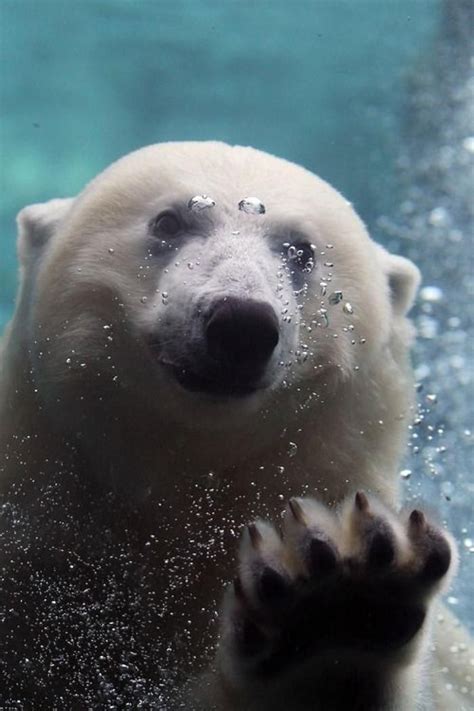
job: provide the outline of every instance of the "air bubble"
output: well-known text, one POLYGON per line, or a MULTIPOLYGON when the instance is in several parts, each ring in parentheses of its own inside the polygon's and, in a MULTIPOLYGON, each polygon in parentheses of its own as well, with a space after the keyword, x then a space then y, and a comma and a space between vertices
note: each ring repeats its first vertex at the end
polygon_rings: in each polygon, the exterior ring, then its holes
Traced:
POLYGON ((449 219, 449 215, 447 211, 444 207, 435 207, 431 212, 429 216, 429 223, 433 226, 445 226, 449 219))
POLYGON ((189 200, 188 205, 188 209, 195 212, 200 212, 206 209, 214 207, 216 203, 213 199, 205 195, 196 195, 189 200))
POLYGON ((239 210, 249 214, 264 214, 266 211, 265 207, 261 200, 255 197, 246 197, 239 202, 238 205, 239 210))
POLYGON ((341 290, 336 290, 329 295, 328 300, 330 304, 335 305, 336 305, 341 302, 343 298, 343 294, 341 290))
POLYGON ((320 309, 318 312, 319 316, 320 314, 321 320, 320 325, 324 328, 328 328, 329 324, 329 320, 327 314, 326 309, 320 309))
POLYGON ((400 477, 405 480, 407 480, 411 477, 412 473, 412 470, 408 469, 402 469, 400 472, 400 477))
POLYGON ((474 136, 468 136, 463 140, 462 145, 463 147, 467 152, 474 153, 474 136))
POLYGON ((348 302, 346 302, 343 307, 343 311, 347 314, 352 315, 354 312, 352 305, 348 302))
POLYGON ((295 456, 297 452, 297 448, 298 448, 296 443, 290 441, 288 447, 288 454, 290 457, 294 457, 295 456))
POLYGON ((420 291, 420 298, 424 301, 432 303, 440 302, 443 298, 443 291, 439 287, 433 286, 424 286, 420 291))

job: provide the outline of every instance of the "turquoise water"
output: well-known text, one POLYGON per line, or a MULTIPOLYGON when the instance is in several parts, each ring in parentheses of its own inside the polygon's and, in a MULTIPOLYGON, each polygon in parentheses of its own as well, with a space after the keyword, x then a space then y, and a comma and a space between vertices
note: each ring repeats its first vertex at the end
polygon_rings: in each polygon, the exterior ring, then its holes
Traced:
POLYGON ((344 0, 281 2, 214 1, 48 0, 1 0, 1 145, 3 164, 1 174, 0 327, 12 314, 16 284, 15 215, 27 203, 76 194, 88 180, 114 159, 139 146, 159 141, 210 138, 255 146, 301 163, 333 183, 352 201, 379 241, 417 261, 431 290, 422 291, 414 315, 420 336, 414 359, 420 387, 420 422, 415 426, 404 476, 407 496, 428 500, 456 534, 461 551, 461 572, 448 600, 467 621, 472 619, 472 568, 467 567, 474 548, 471 519, 474 488, 470 481, 472 464, 472 308, 473 284, 468 242, 473 230, 469 196, 474 139, 469 143, 467 84, 468 3, 462 1, 446 20, 441 2, 418 0, 344 0))
POLYGON ((323 2, 300 0, 293 5, 277 0, 259 2, 223 0, 182 1, 81 0, 2 0, 0 7, 2 27, 1 124, 2 172, 0 310, 0 325, 11 315, 16 281, 14 216, 25 204, 77 193, 90 178, 120 155, 145 144, 172 139, 217 139, 256 146, 306 165, 345 192, 369 223, 393 206, 395 162, 399 145, 404 77, 433 38, 439 14, 439 3, 418 1, 330 0, 323 2))

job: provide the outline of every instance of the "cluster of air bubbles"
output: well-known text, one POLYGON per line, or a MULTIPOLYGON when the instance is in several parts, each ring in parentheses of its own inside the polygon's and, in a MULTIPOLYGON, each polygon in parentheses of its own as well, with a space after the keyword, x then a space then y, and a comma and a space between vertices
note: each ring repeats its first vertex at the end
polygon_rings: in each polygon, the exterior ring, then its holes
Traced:
MULTIPOLYGON (((418 381, 415 387, 421 397, 417 405, 417 409, 409 428, 410 437, 409 442, 412 454, 421 457, 424 472, 432 479, 438 479, 445 471, 445 465, 444 456, 448 449, 449 438, 446 438, 445 427, 436 413, 436 408, 438 401, 438 395, 432 391, 423 395, 424 385, 418 381), (445 438, 444 442, 440 439, 445 438)), ((446 501, 450 501, 454 490, 450 482, 440 482, 440 492, 446 501)), ((402 478, 408 478, 403 476, 403 471, 399 473, 402 478)))
POLYGON ((308 284, 306 283, 304 283, 302 287, 299 289, 295 289, 293 292, 293 293, 296 297, 307 294, 308 290, 308 284))
POLYGON ((163 305, 167 305, 168 304, 169 296, 168 292, 164 291, 162 293, 162 301, 163 305))
MULTIPOLYGON (((229 538, 235 539, 243 522, 223 506, 210 471, 209 482, 183 494, 180 531, 175 531, 175 514, 165 502, 155 501, 160 511, 159 524, 143 543, 127 528, 118 537, 107 524, 117 516, 114 495, 107 494, 95 504, 90 517, 83 517, 69 490, 79 491, 84 499, 89 490, 74 472, 67 472, 59 461, 57 471, 35 474, 46 514, 56 523, 60 533, 50 541, 51 559, 42 554, 39 562, 35 542, 39 540, 43 521, 23 514, 21 508, 11 505, 11 512, 2 510, 12 521, 8 547, 2 549, 10 580, 18 575, 22 599, 15 608, 25 612, 34 634, 27 656, 17 661, 14 635, 7 641, 2 691, 21 705, 25 684, 42 694, 46 678, 53 688, 61 688, 61 700, 49 698, 45 705, 81 697, 84 706, 102 705, 108 708, 188 708, 184 702, 175 703, 174 691, 179 685, 176 659, 190 663, 190 633, 196 614, 208 615, 204 605, 197 614, 192 601, 182 601, 182 589, 198 582, 200 572, 209 559, 218 562, 228 550, 229 538), (150 639, 142 630, 159 628, 163 619, 172 616, 181 632, 171 639, 150 639), (54 559, 63 527, 67 527, 71 548, 64 552, 64 573, 48 563, 54 559), (99 541, 94 523, 105 499, 110 515, 99 541), (74 663, 70 676, 63 674, 69 660, 66 649, 72 627, 76 633, 74 640, 74 663), (25 556, 31 573, 24 581, 21 572, 25 556), (150 677, 148 669, 159 664, 159 676, 150 677), (25 682, 16 674, 18 662, 24 674, 25 682), (160 587, 162 578, 169 579, 169 585, 160 587), (43 644, 44 639, 53 640, 52 646, 43 644)), ((218 613, 209 622, 209 633, 203 633, 201 653, 210 656, 212 627, 218 613)), ((257 489, 252 497, 258 501, 248 514, 253 518, 262 511, 257 489)))
POLYGON ((194 212, 200 212, 207 209, 214 207, 216 203, 213 199, 208 196, 204 195, 196 195, 190 199, 188 203, 188 209, 194 212))
POLYGON ((248 214, 264 214, 266 211, 265 206, 259 198, 253 197, 246 197, 238 202, 238 209, 248 214))
POLYGON ((295 352, 295 357, 297 362, 301 364, 306 362, 310 354, 309 353, 308 346, 302 344, 301 349, 297 349, 295 352))
MULTIPOLYGON (((312 272, 315 266, 315 261, 313 255, 315 249, 314 245, 309 245, 312 252, 308 254, 308 246, 294 245, 288 242, 284 242, 282 246, 283 250, 281 254, 281 258, 287 275, 291 277, 295 273, 295 269, 300 273, 308 274, 312 272)), ((305 282, 304 286, 305 292, 308 286, 305 282)), ((299 294, 295 291, 295 295, 299 294)))
POLYGON ((285 306, 281 311, 282 318, 283 322, 287 323, 291 323, 292 317, 293 317, 292 313, 289 312, 288 306, 285 306))

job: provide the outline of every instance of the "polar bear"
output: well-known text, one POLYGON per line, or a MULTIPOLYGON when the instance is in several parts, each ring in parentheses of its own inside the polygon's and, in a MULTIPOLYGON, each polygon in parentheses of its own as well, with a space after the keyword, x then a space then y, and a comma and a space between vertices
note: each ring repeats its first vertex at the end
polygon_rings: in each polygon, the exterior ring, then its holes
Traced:
POLYGON ((42 706, 59 703, 150 705, 154 708, 247 709, 468 709, 467 637, 444 612, 438 613, 441 642, 431 636, 434 601, 455 567, 455 546, 447 533, 419 510, 399 512, 398 469, 413 408, 413 386, 407 353, 414 333, 407 316, 420 279, 416 266, 373 243, 350 204, 328 184, 301 167, 253 149, 208 141, 151 145, 122 158, 93 180, 76 199, 57 199, 23 209, 18 216, 21 281, 16 311, 3 342, 1 400, 4 600, 9 612, 5 620, 4 697, 42 706), (238 530, 254 517, 242 535, 235 584, 226 592, 217 625, 214 612, 224 585, 233 575, 231 555, 238 530), (205 674, 183 688, 173 669, 196 679, 218 626, 217 654, 205 674), (283 538, 267 520, 282 521, 283 538))

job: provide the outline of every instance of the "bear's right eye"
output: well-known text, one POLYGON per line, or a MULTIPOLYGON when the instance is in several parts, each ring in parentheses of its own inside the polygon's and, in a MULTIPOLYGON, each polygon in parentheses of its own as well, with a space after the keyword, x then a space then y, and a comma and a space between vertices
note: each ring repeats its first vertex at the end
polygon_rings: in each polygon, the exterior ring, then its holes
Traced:
POLYGON ((305 242, 292 244, 284 243, 287 250, 286 254, 288 262, 295 267, 304 272, 311 272, 315 265, 315 249, 314 245, 305 242))
POLYGON ((179 219, 173 212, 167 211, 157 216, 153 221, 151 225, 151 230, 154 235, 159 236, 176 236, 181 230, 181 224, 179 219))

